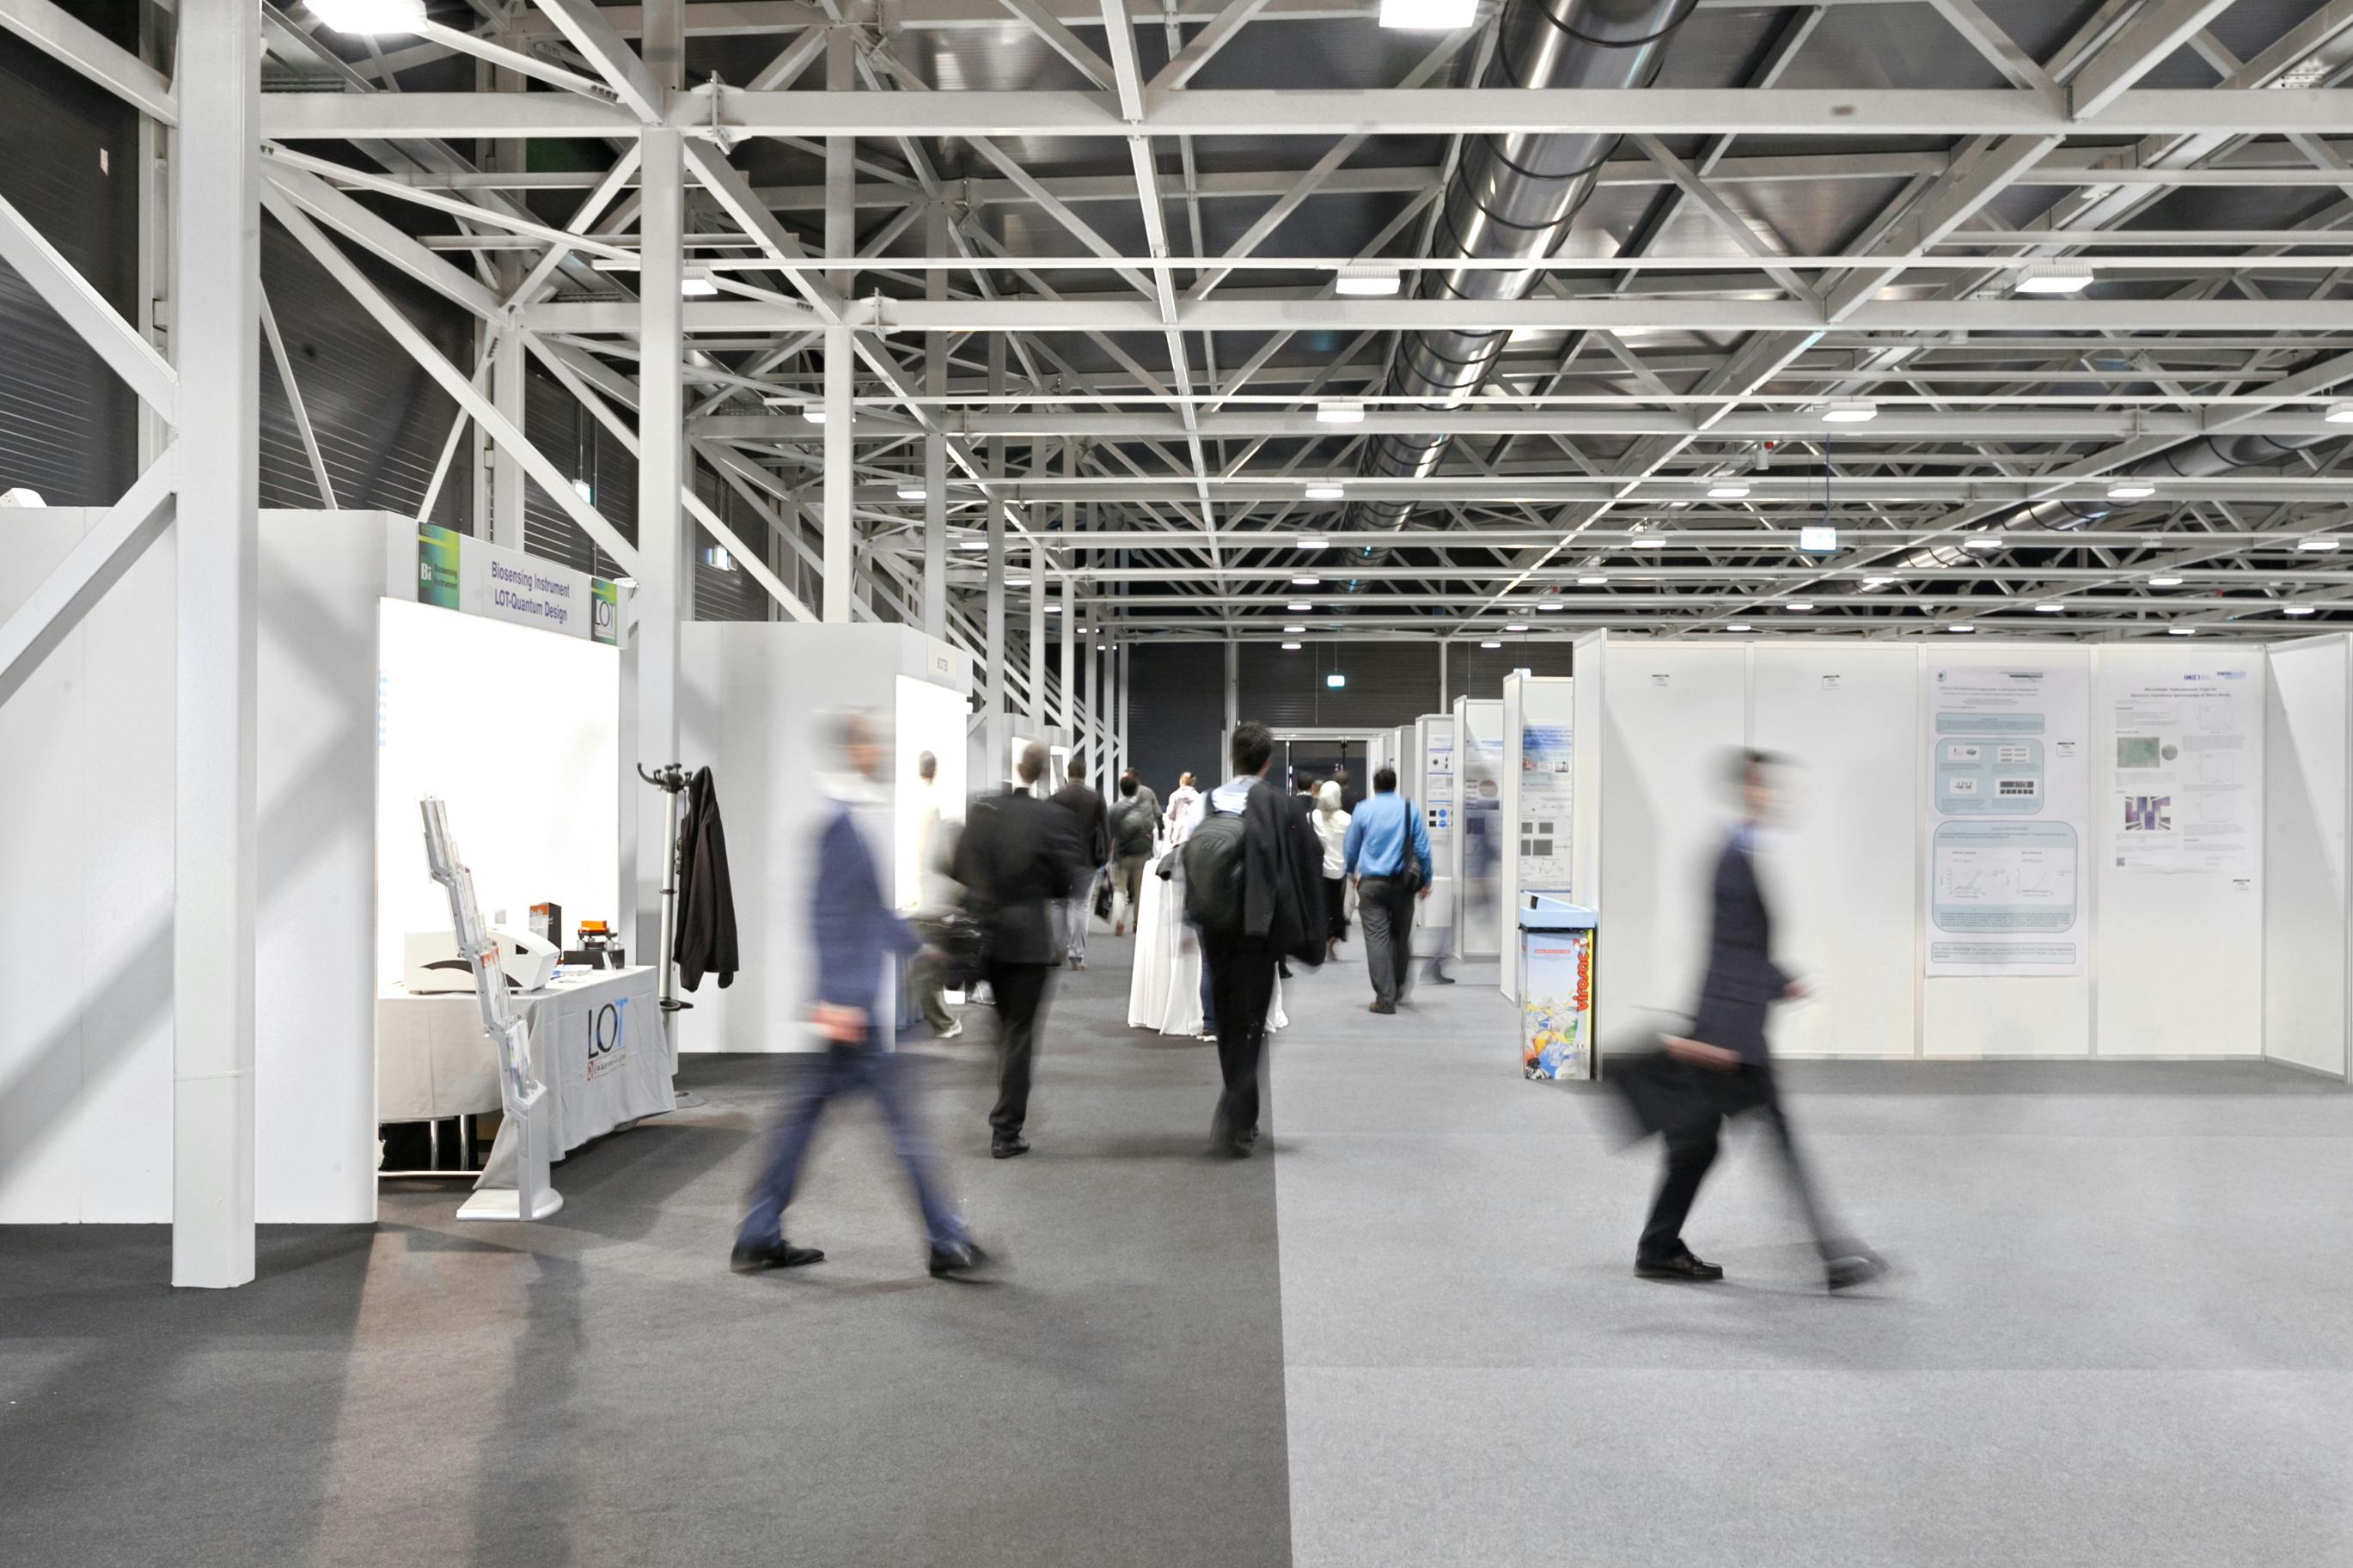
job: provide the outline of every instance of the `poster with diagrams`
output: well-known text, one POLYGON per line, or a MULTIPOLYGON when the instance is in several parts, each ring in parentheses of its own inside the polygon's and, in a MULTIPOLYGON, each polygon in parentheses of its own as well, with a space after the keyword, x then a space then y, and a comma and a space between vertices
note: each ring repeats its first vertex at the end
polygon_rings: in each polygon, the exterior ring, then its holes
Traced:
POLYGON ((1990 665, 1932 660, 1930 667, 1926 975, 2071 975, 2084 973, 2083 850, 2088 825, 2088 689, 2082 668, 2052 664, 1990 665))
POLYGON ((1518 865, 1516 887, 1522 891, 1570 891, 1572 882, 1573 731, 1571 725, 1523 722, 1519 760, 1517 845, 1518 865))
POLYGON ((2260 690, 2246 669, 2179 670, 2163 676, 2126 669, 2108 671, 2104 678, 2104 696, 2113 721, 2115 752, 2102 832, 2114 868, 2127 874, 2222 873, 2237 880, 2254 878, 2261 847, 2257 831, 2260 690))

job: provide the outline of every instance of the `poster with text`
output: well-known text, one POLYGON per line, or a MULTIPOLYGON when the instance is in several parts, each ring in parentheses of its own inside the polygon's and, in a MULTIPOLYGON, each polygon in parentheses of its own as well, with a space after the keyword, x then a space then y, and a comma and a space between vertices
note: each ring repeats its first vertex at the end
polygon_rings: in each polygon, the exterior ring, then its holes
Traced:
POLYGON ((2253 879, 2259 860, 2258 819, 2260 692, 2250 670, 2209 668, 2157 673, 2119 668, 2104 671, 2104 699, 2112 716, 2115 751, 2102 830, 2113 868, 2128 875, 2219 872, 2234 879, 2253 879))
POLYGON ((2086 675, 2081 665, 2031 662, 1982 664, 1932 658, 1929 668, 1926 975, 2072 976, 2084 972, 2089 708, 2086 675))
POLYGON ((1571 870, 1574 744, 1571 725, 1528 722, 1522 727, 1519 763, 1517 846, 1517 887, 1523 891, 1571 891, 1571 870))

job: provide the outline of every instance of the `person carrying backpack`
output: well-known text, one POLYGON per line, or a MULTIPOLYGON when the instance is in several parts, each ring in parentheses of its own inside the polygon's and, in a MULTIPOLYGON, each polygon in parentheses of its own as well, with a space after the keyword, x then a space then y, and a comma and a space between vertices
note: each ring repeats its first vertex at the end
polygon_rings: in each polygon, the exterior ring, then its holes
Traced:
POLYGON ((1157 806, 1150 805, 1140 796, 1138 777, 1131 771, 1120 779, 1121 800, 1110 809, 1108 824, 1115 892, 1125 900, 1124 910, 1114 921, 1114 936, 1124 935, 1127 921, 1137 920, 1143 871, 1151 856, 1158 821, 1157 806))
POLYGON ((1374 795, 1352 815, 1345 832, 1342 857, 1346 874, 1356 877, 1366 943, 1367 971, 1376 994, 1369 1010, 1375 1014, 1392 1015, 1406 987, 1410 966, 1410 937, 1416 900, 1430 895, 1432 865, 1430 841, 1419 809, 1398 791, 1395 770, 1384 766, 1374 773, 1374 795))
POLYGON ((1231 757, 1237 775, 1209 795, 1207 816, 1183 846, 1187 916, 1198 929, 1214 997, 1222 1087, 1212 1125, 1212 1152, 1234 1157, 1247 1157, 1259 1134, 1261 1061, 1277 963, 1285 954, 1314 967, 1324 956, 1326 928, 1319 889, 1323 850, 1312 828, 1266 778, 1274 746, 1264 725, 1246 721, 1235 729, 1231 757))

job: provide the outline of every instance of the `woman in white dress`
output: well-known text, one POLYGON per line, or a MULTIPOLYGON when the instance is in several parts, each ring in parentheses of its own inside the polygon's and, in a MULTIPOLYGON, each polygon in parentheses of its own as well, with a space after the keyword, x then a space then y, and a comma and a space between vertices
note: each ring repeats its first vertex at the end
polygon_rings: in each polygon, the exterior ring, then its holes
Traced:
MULTIPOLYGON (((1198 935, 1185 921, 1181 845, 1204 815, 1203 798, 1187 772, 1166 806, 1168 837, 1155 845, 1155 855, 1143 877, 1144 892, 1139 910, 1128 1021, 1131 1026, 1152 1028, 1164 1035, 1211 1037, 1205 1029, 1203 964, 1198 935), (1157 874, 1164 868, 1170 873, 1165 879, 1157 874)), ((1271 1030, 1286 1027, 1279 982, 1269 1008, 1268 1027, 1271 1030)))
POLYGON ((1347 879, 1345 871, 1345 843, 1351 815, 1344 809, 1341 785, 1329 780, 1320 786, 1311 821, 1324 852, 1322 869, 1327 928, 1327 956, 1333 955, 1347 933, 1347 879))

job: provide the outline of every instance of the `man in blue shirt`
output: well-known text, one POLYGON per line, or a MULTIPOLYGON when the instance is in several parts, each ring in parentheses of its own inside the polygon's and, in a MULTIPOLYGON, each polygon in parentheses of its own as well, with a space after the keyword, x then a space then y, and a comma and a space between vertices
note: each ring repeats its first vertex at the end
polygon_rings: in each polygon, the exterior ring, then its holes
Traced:
POLYGON ((844 771, 817 775, 818 785, 832 801, 819 833, 818 853, 809 891, 810 933, 818 960, 810 1022, 828 1045, 821 1058, 797 1054, 767 1167, 756 1184, 733 1249, 730 1267, 741 1273, 820 1262, 822 1251, 791 1245, 779 1232, 805 1154, 826 1105, 836 1097, 862 1087, 874 1094, 896 1152, 917 1196, 928 1241, 930 1271, 934 1276, 970 1275, 987 1262, 938 1181, 930 1145, 904 1074, 913 1061, 886 1048, 879 1015, 885 962, 914 953, 922 943, 884 899, 874 858, 855 821, 855 808, 881 799, 872 784, 882 776, 883 751, 866 715, 849 711, 819 719, 820 743, 829 745, 844 771))
POLYGON ((1345 869, 1356 880, 1368 971, 1376 994, 1369 1010, 1376 1014, 1395 1014, 1410 966, 1410 932, 1416 900, 1429 896, 1433 863, 1427 830, 1415 805, 1397 792, 1396 771, 1385 766, 1374 774, 1374 795, 1353 814, 1344 843, 1345 869))

